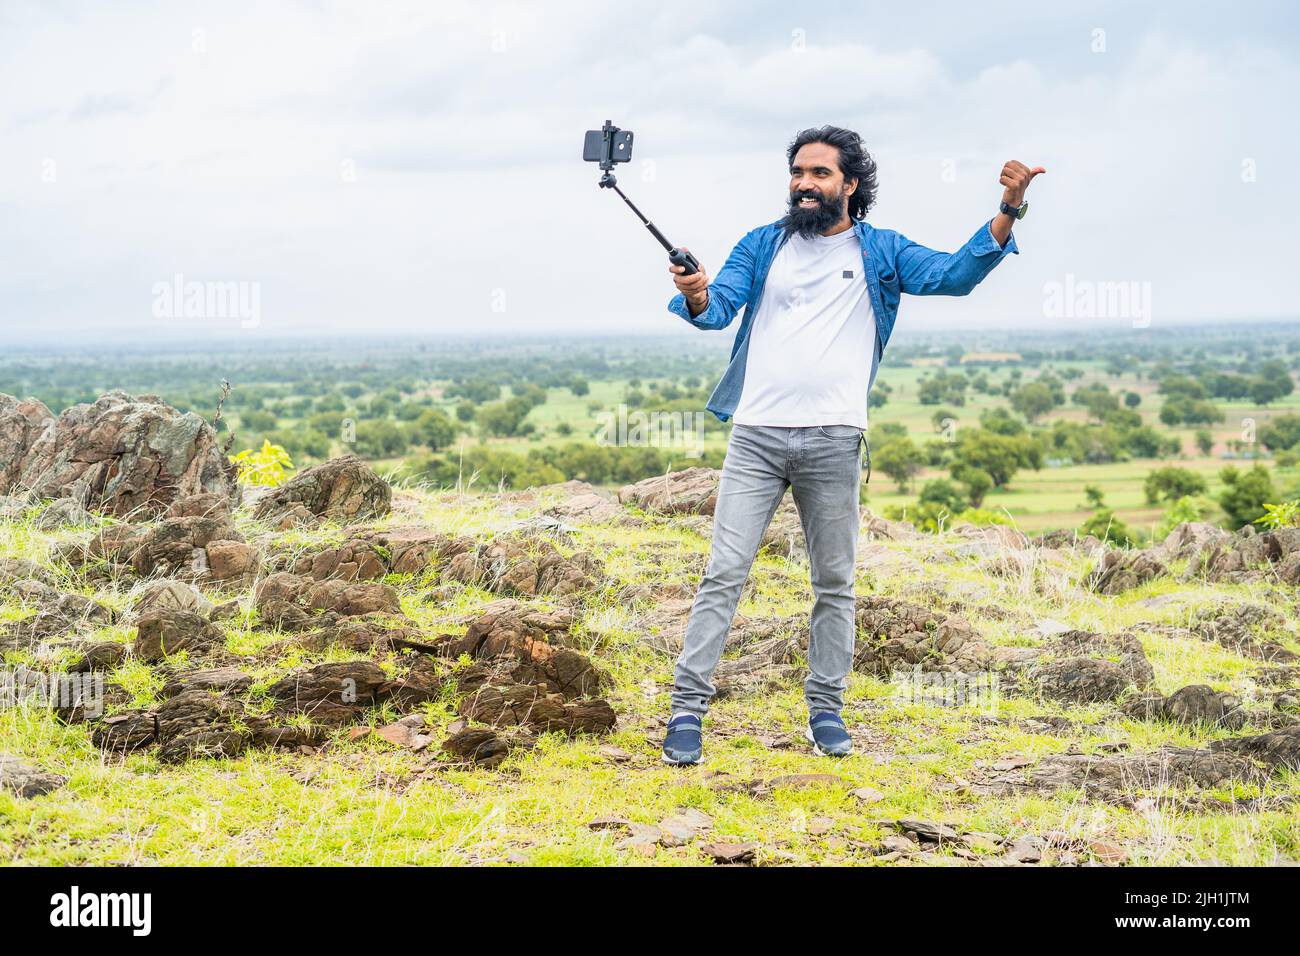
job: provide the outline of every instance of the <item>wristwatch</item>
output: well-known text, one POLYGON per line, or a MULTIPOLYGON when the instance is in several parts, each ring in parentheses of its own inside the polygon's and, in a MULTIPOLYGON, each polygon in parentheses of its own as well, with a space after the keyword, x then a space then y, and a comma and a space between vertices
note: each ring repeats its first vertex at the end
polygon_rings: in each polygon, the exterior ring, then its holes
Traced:
POLYGON ((999 208, 1000 212, 1018 220, 1023 219, 1027 212, 1029 205, 1028 201, 1026 200, 1018 207, 1011 206, 1004 201, 1000 201, 999 208))

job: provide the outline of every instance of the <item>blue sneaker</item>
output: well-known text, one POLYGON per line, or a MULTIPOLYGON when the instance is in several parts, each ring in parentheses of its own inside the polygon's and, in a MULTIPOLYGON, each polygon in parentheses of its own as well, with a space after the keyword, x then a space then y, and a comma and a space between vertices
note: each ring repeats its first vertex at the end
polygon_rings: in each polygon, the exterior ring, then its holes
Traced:
POLYGON ((702 721, 698 715, 690 713, 680 713, 670 718, 664 742, 662 758, 664 762, 675 765, 689 765, 698 764, 702 758, 702 721))
POLYGON ((812 744, 815 755, 841 757, 853 754, 853 745, 844 723, 837 712, 825 711, 811 715, 805 735, 812 744))

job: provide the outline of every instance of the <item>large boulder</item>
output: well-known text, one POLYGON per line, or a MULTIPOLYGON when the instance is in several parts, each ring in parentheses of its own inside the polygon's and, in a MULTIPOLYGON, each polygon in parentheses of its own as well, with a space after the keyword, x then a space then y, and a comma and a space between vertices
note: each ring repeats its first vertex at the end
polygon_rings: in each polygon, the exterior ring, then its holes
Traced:
POLYGON ((354 455, 345 455, 303 471, 264 497, 256 506, 255 517, 274 522, 282 522, 300 517, 328 518, 346 524, 384 517, 391 511, 392 488, 360 458, 354 455))
MULTIPOLYGON (((136 397, 118 389, 105 394, 93 403, 73 405, 40 431, 17 460, 16 476, 6 484, 0 478, 0 490, 21 490, 46 498, 70 498, 85 507, 117 516, 162 514, 174 501, 201 493, 213 493, 233 501, 238 493, 234 467, 222 450, 214 429, 195 413, 182 413, 153 396, 136 397)), ((30 420, 49 413, 42 406, 21 411, 7 395, 0 404, 0 448, 3 452, 22 445, 21 437, 7 444, 23 428, 18 419, 25 421, 29 437, 36 426, 30 420)))
POLYGON ((712 515, 716 504, 717 489, 721 474, 720 470, 703 467, 696 467, 653 477, 625 486, 618 491, 619 503, 636 505, 644 510, 670 514, 689 514, 712 515))
POLYGON ((23 464, 31 447, 37 439, 55 420, 53 413, 41 401, 31 398, 21 401, 13 396, 0 393, 0 495, 6 495, 17 487, 23 464))

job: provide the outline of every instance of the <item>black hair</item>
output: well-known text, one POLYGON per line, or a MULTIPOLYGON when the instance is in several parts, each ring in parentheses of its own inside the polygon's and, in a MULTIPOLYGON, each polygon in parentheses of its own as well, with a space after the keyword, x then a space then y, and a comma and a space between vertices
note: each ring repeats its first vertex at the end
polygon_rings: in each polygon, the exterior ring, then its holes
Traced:
POLYGON ((848 197, 848 212, 851 218, 861 220, 875 203, 877 190, 877 165, 864 146, 860 137, 856 132, 835 126, 826 125, 819 128, 809 128, 799 132, 789 147, 787 165, 791 166, 799 149, 810 143, 822 143, 835 147, 839 154, 839 166, 845 180, 857 178, 858 184, 853 194, 848 197))

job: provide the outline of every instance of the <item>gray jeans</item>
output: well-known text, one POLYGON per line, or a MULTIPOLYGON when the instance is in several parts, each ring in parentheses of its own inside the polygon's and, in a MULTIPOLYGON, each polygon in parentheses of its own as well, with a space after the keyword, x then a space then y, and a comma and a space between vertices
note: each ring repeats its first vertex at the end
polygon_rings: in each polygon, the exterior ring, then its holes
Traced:
POLYGON ((859 519, 860 446, 862 430, 846 425, 787 427, 734 425, 724 462, 714 517, 711 557, 691 610, 682 651, 676 663, 672 710, 704 715, 716 690, 710 680, 721 658, 742 590, 766 529, 787 488, 791 488, 808 548, 814 596, 805 695, 810 711, 840 711, 854 646, 854 578, 859 519))

